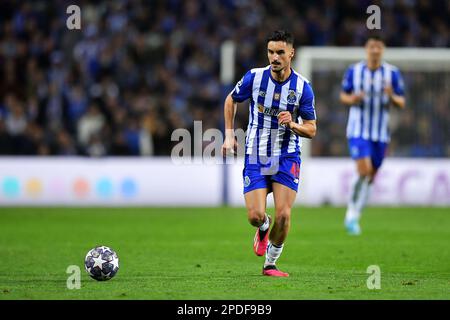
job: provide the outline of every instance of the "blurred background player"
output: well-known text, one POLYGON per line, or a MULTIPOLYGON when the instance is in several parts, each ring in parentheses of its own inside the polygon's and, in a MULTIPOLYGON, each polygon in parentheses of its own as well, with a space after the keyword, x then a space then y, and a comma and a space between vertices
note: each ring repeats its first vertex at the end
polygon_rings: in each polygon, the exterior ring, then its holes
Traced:
POLYGON ((357 235, 361 233, 359 222, 362 211, 367 202, 375 176, 384 159, 390 138, 388 125, 389 119, 389 106, 393 105, 401 109, 405 108, 404 87, 402 77, 398 68, 382 60, 385 45, 382 39, 376 35, 370 35, 366 41, 365 48, 367 57, 365 61, 361 61, 349 67, 346 72, 342 84, 342 90, 340 94, 340 101, 350 107, 347 128, 347 137, 351 157, 355 160, 358 176, 353 182, 345 218, 345 225, 349 234, 357 235))
POLYGON ((249 222, 257 228, 254 240, 254 251, 259 257, 266 253, 263 274, 269 276, 288 276, 288 274, 277 269, 275 264, 281 253, 289 230, 291 210, 298 189, 300 166, 301 137, 312 138, 316 132, 316 118, 313 91, 308 81, 290 67, 294 56, 293 36, 287 31, 275 31, 267 38, 267 54, 270 65, 264 68, 256 68, 248 71, 225 100, 224 111, 226 135, 222 150, 224 154, 233 153, 237 146, 234 134, 234 118, 236 113, 237 103, 250 99, 249 118, 246 141, 244 172, 243 170, 245 200, 249 222), (266 199, 268 194, 273 191, 275 210, 274 223, 269 235, 271 219, 266 213, 266 199), (300 117, 303 123, 298 123, 300 117))

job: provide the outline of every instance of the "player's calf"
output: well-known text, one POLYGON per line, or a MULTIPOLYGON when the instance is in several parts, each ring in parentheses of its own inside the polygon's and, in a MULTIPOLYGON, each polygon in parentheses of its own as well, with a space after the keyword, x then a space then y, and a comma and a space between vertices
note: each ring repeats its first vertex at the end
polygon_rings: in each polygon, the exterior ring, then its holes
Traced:
POLYGON ((290 219, 291 213, 290 209, 278 209, 277 211, 276 209, 276 214, 270 237, 271 242, 277 244, 283 244, 287 236, 290 226, 290 219))

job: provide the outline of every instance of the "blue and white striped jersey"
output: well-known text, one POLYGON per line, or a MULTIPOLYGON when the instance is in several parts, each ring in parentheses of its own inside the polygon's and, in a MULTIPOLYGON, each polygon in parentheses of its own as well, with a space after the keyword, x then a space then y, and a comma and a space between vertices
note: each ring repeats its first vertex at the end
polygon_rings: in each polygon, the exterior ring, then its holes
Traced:
POLYGON ((351 106, 347 125, 347 138, 361 138, 373 141, 390 142, 389 124, 389 101, 388 97, 384 92, 385 87, 390 86, 396 95, 404 95, 404 86, 402 77, 398 68, 390 64, 383 62, 379 68, 375 70, 370 70, 364 60, 348 67, 342 82, 342 90, 347 93, 353 93, 358 94, 364 91, 364 98, 359 105, 355 105, 351 106))
POLYGON ((290 111, 293 115, 293 121, 299 123, 300 119, 309 120, 315 120, 316 116, 314 104, 314 95, 308 80, 292 69, 290 77, 281 83, 271 78, 270 65, 264 68, 256 68, 249 71, 243 77, 237 84, 231 93, 233 101, 240 102, 250 99, 249 114, 249 120, 246 137, 246 154, 269 157, 290 154, 295 154, 299 155, 301 151, 301 138, 288 128, 279 125, 277 115, 282 111, 290 111))

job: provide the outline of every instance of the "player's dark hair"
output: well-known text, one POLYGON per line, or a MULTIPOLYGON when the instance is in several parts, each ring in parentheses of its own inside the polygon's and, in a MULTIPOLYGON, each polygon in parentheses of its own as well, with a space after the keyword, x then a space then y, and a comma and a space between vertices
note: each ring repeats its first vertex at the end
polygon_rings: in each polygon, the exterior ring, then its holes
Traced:
POLYGON ((383 43, 384 44, 385 44, 385 40, 384 39, 380 34, 376 33, 372 33, 368 35, 365 42, 367 44, 368 41, 371 40, 379 41, 383 43))
POLYGON ((289 32, 285 30, 277 30, 273 32, 267 37, 267 43, 271 41, 282 41, 293 46, 294 44, 294 40, 293 35, 289 32))

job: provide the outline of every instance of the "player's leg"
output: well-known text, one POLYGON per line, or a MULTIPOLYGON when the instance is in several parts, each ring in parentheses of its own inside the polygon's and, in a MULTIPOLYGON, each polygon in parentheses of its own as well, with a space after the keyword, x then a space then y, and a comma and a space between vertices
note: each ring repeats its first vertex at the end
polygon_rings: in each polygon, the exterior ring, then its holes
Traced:
POLYGON ((360 221, 361 214, 366 205, 370 195, 375 177, 384 159, 387 148, 387 144, 382 142, 368 142, 370 158, 368 157, 357 159, 356 162, 358 173, 358 177, 353 189, 352 192, 348 210, 346 216, 346 223, 347 229, 350 234, 360 234, 359 219, 360 221))
POLYGON ((247 192, 244 194, 248 217, 249 223, 257 228, 254 238, 253 244, 253 248, 256 255, 260 256, 264 255, 266 249, 268 244, 268 240, 270 224, 271 222, 270 217, 266 213, 266 199, 269 192, 269 188, 260 188, 247 192))
POLYGON ((384 158, 387 145, 386 143, 378 142, 370 142, 371 146, 370 151, 371 156, 369 161, 367 160, 358 169, 359 175, 365 177, 361 186, 360 194, 358 200, 356 204, 357 210, 360 214, 366 205, 371 193, 372 188, 374 180, 379 168, 380 168, 384 158))
POLYGON ((374 181, 377 173, 384 159, 387 147, 387 144, 382 142, 371 142, 371 153, 370 164, 366 164, 366 166, 362 171, 365 175, 366 178, 362 186, 361 194, 359 198, 359 202, 357 204, 357 209, 360 213, 364 209, 370 196, 374 181))
POLYGON ((275 265, 282 252, 286 238, 290 228, 291 214, 291 210, 296 197, 296 191, 280 183, 274 182, 273 185, 273 191, 275 207, 275 212, 274 223, 269 236, 269 243, 267 247, 265 261, 263 270, 263 274, 271 276, 288 276, 288 274, 277 269, 275 265))
POLYGON ((291 214, 291 209, 296 197, 299 182, 300 166, 300 158, 295 156, 289 156, 279 158, 277 173, 271 176, 275 207, 275 213, 274 222, 269 237, 269 243, 267 247, 265 263, 263 269, 263 274, 271 276, 288 276, 288 274, 278 270, 275 265, 282 252, 285 240, 289 231, 291 214))
POLYGON ((258 162, 252 163, 247 157, 246 159, 243 172, 244 188, 244 196, 246 204, 249 223, 256 227, 257 227, 254 238, 253 245, 253 249, 256 255, 260 256, 264 255, 268 242, 268 236, 270 224, 270 218, 266 213, 266 202, 267 194, 271 192, 270 177, 266 175, 262 174, 261 166, 258 162))
POLYGON ((370 141, 362 139, 349 139, 349 144, 351 156, 355 160, 357 172, 357 177, 353 180, 345 218, 345 225, 349 233, 355 235, 360 234, 360 229, 359 222, 362 209, 367 201, 368 194, 370 193, 370 182, 372 179, 374 172, 374 168, 371 159, 372 150, 370 141))
POLYGON ((265 221, 266 211, 266 200, 268 193, 268 188, 259 188, 261 189, 256 189, 248 192, 244 194, 248 217, 248 220, 250 224, 256 227, 260 227, 265 221))
POLYGON ((377 173, 379 170, 384 160, 388 148, 388 144, 383 142, 372 142, 372 149, 371 160, 372 168, 372 173, 370 177, 370 181, 371 185, 373 183, 377 173))
POLYGON ((276 246, 280 246, 284 243, 289 231, 290 225, 291 210, 297 194, 295 191, 288 187, 279 183, 273 183, 273 193, 274 197, 275 211, 274 224, 270 233, 269 238, 270 242, 276 246))
POLYGON ((358 180, 355 187, 353 191, 352 198, 356 207, 357 217, 359 221, 362 211, 366 204, 369 196, 372 183, 375 172, 371 159, 366 157, 367 158, 360 159, 356 161, 357 170, 358 174, 358 180))

